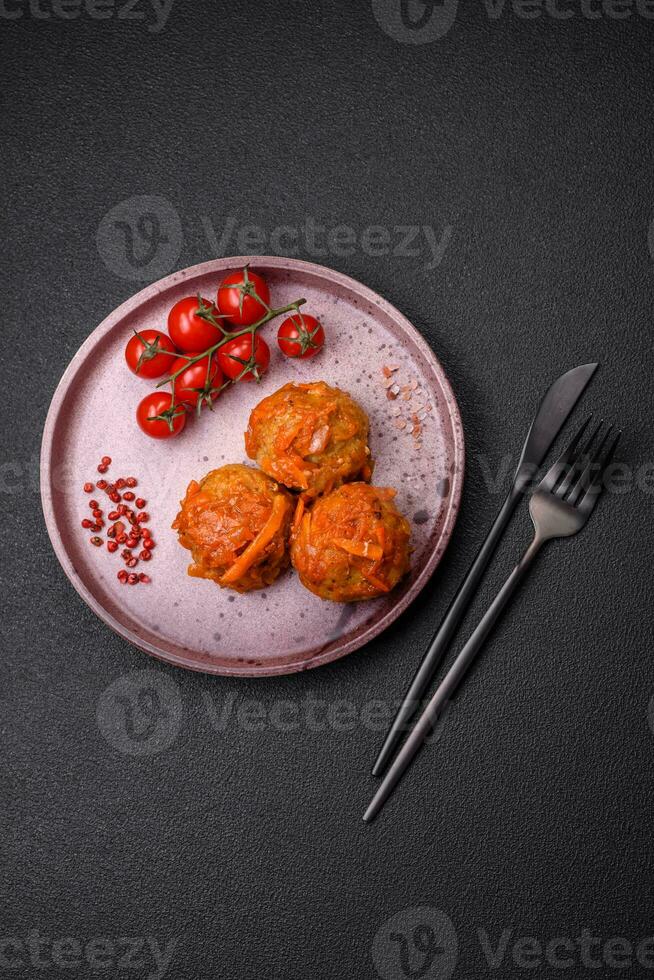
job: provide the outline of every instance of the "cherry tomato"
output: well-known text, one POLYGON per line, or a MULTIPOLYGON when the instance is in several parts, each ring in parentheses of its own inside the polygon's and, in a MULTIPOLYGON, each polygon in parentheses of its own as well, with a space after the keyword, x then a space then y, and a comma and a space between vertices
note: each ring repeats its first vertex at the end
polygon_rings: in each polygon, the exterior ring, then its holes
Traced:
POLYGON ((198 353, 203 352, 218 342, 223 335, 215 322, 220 323, 218 311, 215 305, 199 296, 183 298, 175 304, 168 315, 168 328, 170 336, 178 349, 186 353, 198 353))
POLYGON ((125 359, 131 371, 141 377, 148 379, 152 379, 160 377, 168 372, 177 354, 172 341, 169 336, 157 330, 147 329, 134 334, 127 344, 125 350, 125 359))
POLYGON ((184 358, 180 358, 175 361, 170 372, 172 374, 181 368, 185 368, 175 379, 174 386, 176 402, 185 404, 191 407, 197 407, 199 399, 201 402, 201 406, 218 397, 217 391, 210 394, 210 389, 219 388, 223 381, 223 375, 215 356, 212 356, 209 372, 206 357, 187 367, 188 361, 184 358))
POLYGON ((249 326, 261 319, 269 309, 270 296, 268 287, 264 279, 246 266, 243 270, 228 275, 220 284, 217 295, 217 302, 220 313, 225 316, 225 323, 231 326, 249 326))
POLYGON ((286 356, 301 359, 307 359, 316 355, 324 345, 325 337, 323 328, 318 319, 308 314, 296 313, 284 320, 280 326, 278 333, 278 343, 281 350, 286 356))
MULTIPOLYGON (((227 342, 218 352, 219 364, 225 376, 233 380, 237 378, 247 363, 251 360, 253 352, 252 335, 247 334, 227 342)), ((270 361, 270 350, 267 343, 258 335, 255 336, 254 357, 256 363, 254 369, 249 371, 239 380, 246 381, 257 380, 268 368, 270 361)))
POLYGON ((166 413, 170 413, 172 402, 172 396, 170 392, 164 391, 154 391, 144 397, 139 404, 137 408, 136 416, 139 427, 150 437, 158 439, 167 439, 180 433, 186 424, 186 414, 183 406, 176 406, 172 413, 166 417, 166 413))

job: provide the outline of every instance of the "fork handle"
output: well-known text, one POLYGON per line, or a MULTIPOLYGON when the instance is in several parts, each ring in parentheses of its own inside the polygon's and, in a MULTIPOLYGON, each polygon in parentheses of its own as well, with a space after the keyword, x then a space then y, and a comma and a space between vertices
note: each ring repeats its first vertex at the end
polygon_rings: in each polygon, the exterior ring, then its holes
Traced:
POLYGON ((431 732, 443 708, 450 699, 496 623, 531 566, 544 541, 537 534, 500 590, 485 614, 465 644, 442 681, 390 767, 364 816, 364 820, 368 822, 374 818, 390 795, 421 746, 431 732))
POLYGON ((427 709, 428 712, 440 695, 441 699, 436 707, 436 717, 445 701, 451 696, 476 656, 510 600, 530 568, 544 541, 536 535, 498 593, 479 623, 463 647, 432 699, 427 709), (441 694, 443 687, 445 691, 441 694))
POLYGON ((447 650, 451 640, 476 592, 480 582, 523 492, 523 486, 513 486, 509 492, 486 538, 453 599, 412 680, 383 743, 372 770, 373 775, 379 776, 386 770, 412 719, 419 709, 425 693, 447 650))

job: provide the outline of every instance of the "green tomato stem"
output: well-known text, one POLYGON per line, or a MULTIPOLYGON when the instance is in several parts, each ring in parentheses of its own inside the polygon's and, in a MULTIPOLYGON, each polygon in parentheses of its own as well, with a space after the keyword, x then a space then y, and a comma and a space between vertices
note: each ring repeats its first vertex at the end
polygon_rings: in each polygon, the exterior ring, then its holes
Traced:
MULTIPOLYGON (((157 388, 170 382, 173 392, 173 405, 174 403, 174 381, 186 369, 206 357, 209 365, 211 357, 221 347, 228 342, 244 335, 254 336, 258 330, 268 322, 279 315, 293 311, 298 312, 300 307, 307 301, 303 298, 285 306, 275 309, 270 309, 255 323, 238 331, 231 332, 222 337, 220 341, 210 347, 203 352, 195 355, 180 355, 187 358, 188 363, 183 366, 166 378, 157 383, 157 388)), ((225 383, 225 387, 230 383, 238 381, 248 371, 244 369, 240 376, 225 383)))

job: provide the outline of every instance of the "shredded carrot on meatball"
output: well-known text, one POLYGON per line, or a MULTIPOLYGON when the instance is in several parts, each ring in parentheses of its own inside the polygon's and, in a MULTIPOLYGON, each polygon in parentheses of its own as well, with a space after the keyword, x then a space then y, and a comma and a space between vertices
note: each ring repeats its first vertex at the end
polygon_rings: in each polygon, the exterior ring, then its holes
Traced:
POLYGON ((374 466, 368 445, 369 422, 365 413, 349 394, 320 381, 308 384, 288 384, 261 401, 251 413, 245 439, 247 454, 269 475, 289 488, 300 491, 307 500, 351 480, 370 480, 374 466))
POLYGON ((392 590, 408 571, 410 526, 393 502, 394 491, 388 488, 377 488, 359 481, 344 485, 316 501, 294 524, 291 543, 291 559, 303 585, 321 598, 342 602, 373 598, 392 590))
POLYGON ((193 562, 188 568, 189 575, 211 579, 220 585, 244 592, 270 585, 289 564, 288 543, 294 503, 290 494, 262 472, 238 463, 212 470, 201 482, 191 481, 173 526, 178 532, 180 543, 192 552, 193 562))

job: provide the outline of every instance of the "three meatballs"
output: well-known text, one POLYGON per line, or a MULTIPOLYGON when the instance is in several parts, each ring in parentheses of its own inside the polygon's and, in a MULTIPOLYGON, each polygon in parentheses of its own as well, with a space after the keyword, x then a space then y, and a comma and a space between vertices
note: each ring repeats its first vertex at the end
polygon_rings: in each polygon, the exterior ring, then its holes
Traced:
POLYGON ((247 455, 258 463, 260 471, 241 464, 227 465, 190 484, 173 527, 178 531, 180 543, 192 552, 193 561, 188 574, 213 580, 221 586, 244 592, 270 585, 292 563, 303 585, 323 599, 344 603, 373 598, 391 591, 409 569, 410 525, 394 505, 395 490, 370 486, 373 464, 368 445, 369 421, 363 409, 345 392, 321 381, 308 384, 287 384, 260 402, 252 411, 245 437, 247 455))
POLYGON ((287 487, 301 492, 307 501, 350 480, 371 480, 373 465, 368 444, 369 421, 366 414, 348 393, 320 381, 308 384, 289 383, 260 402, 252 411, 245 437, 246 450, 249 457, 257 462, 263 471, 287 487))
POLYGON ((344 485, 316 501, 312 508, 304 513, 295 528, 291 543, 291 560, 304 586, 323 599, 341 602, 348 602, 377 597, 392 590, 409 569, 409 549, 410 525, 397 509, 393 501, 395 491, 388 488, 377 488, 361 481, 344 485))
POLYGON ((180 544, 191 551, 193 563, 188 570, 189 575, 213 580, 221 586, 244 592, 269 586, 289 565, 288 543, 294 504, 290 494, 262 472, 241 464, 231 464, 212 471, 199 482, 191 481, 173 526, 178 532, 180 544))

